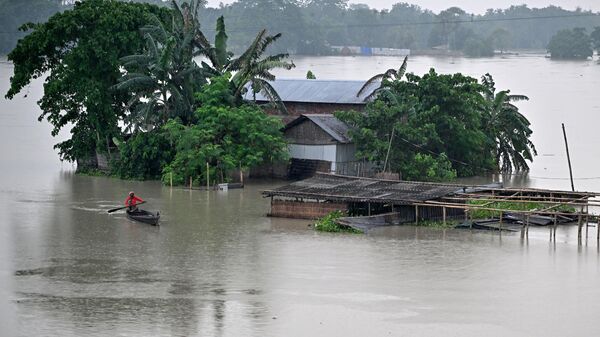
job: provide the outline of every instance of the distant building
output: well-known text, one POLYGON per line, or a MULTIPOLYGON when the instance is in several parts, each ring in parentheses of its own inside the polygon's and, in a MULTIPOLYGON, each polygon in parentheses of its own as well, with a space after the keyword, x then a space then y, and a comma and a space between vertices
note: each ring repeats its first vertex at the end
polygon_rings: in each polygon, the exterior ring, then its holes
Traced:
MULTIPOLYGON (((293 79, 278 79, 270 82, 281 98, 288 111, 289 116, 299 116, 303 114, 331 114, 336 111, 345 110, 353 110, 362 111, 367 103, 366 99, 369 94, 379 86, 379 83, 374 83, 359 97, 356 95, 367 81, 323 80, 293 79)), ((262 93, 257 93, 255 98, 253 91, 249 89, 244 96, 245 101, 255 101, 259 104, 264 104, 270 102, 262 93)), ((268 109, 269 114, 281 114, 276 109, 268 109)))
POLYGON ((286 125, 283 131, 288 144, 291 161, 288 176, 294 180, 311 176, 318 172, 334 173, 348 175, 356 175, 365 170, 366 163, 358 161, 355 157, 356 147, 350 138, 348 125, 329 114, 303 114, 286 125))

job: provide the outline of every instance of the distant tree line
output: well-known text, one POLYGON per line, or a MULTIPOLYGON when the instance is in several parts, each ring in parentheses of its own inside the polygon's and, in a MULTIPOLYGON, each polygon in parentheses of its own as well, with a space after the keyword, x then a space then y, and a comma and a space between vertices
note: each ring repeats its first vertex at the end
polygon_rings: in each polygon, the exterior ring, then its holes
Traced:
MULTIPOLYGON (((331 54, 331 45, 343 45, 419 49, 438 47, 461 51, 470 56, 489 56, 496 50, 519 49, 546 49, 553 35, 562 30, 580 27, 590 31, 600 24, 600 15, 579 9, 571 11, 554 6, 543 8, 530 8, 525 5, 515 6, 505 9, 491 9, 481 15, 474 15, 456 7, 452 7, 437 14, 421 7, 401 2, 393 5, 391 9, 375 10, 363 4, 349 4, 347 0, 239 0, 231 4, 222 5, 218 8, 207 8, 204 1, 200 9, 199 18, 203 29, 209 33, 213 32, 217 18, 223 15, 228 23, 231 50, 236 53, 242 52, 248 42, 263 28, 284 33, 274 51, 313 55, 331 54)), ((0 54, 11 50, 23 33, 16 33, 19 26, 26 22, 43 22, 52 14, 72 6, 73 1, 41 0, 0 0, 0 54)), ((168 3, 160 0, 139 1, 164 5, 168 3)))

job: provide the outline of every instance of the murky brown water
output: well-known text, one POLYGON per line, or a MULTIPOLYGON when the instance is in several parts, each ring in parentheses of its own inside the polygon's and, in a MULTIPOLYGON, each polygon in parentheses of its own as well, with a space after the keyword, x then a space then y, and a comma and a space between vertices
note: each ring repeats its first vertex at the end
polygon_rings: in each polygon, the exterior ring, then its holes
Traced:
MULTIPOLYGON (((35 122, 41 83, 33 83, 28 97, 0 102, 0 318, 1 336, 434 336, 594 336, 600 333, 597 317, 600 307, 600 255, 595 238, 595 228, 589 228, 591 238, 578 248, 574 228, 560 227, 557 242, 551 244, 546 229, 532 229, 528 241, 516 235, 405 227, 379 229, 367 235, 335 235, 315 233, 307 227, 308 222, 264 217, 269 203, 258 192, 279 182, 255 182, 245 189, 226 192, 189 191, 164 187, 154 182, 132 182, 72 175, 70 164, 61 164, 52 150, 48 125, 35 122), (150 201, 150 207, 160 210, 164 220, 159 228, 133 223, 120 214, 106 215, 105 210, 120 203, 131 188, 150 201)), ((600 66, 592 62, 552 62, 539 56, 489 60, 435 59, 422 57, 412 59, 409 69, 420 74, 432 65, 441 71, 462 71, 476 76, 491 71, 500 87, 529 95, 532 100, 520 106, 533 123, 539 152, 530 177, 516 183, 544 187, 569 188, 559 122, 567 122, 576 177, 594 178, 598 159, 596 124, 600 108, 596 93, 600 76, 600 66)), ((297 58, 298 67, 288 77, 303 75, 310 68, 320 78, 364 78, 393 64, 398 60, 382 58, 297 58)), ((0 62, 0 92, 5 93, 11 67, 0 62)), ((576 180, 578 189, 600 190, 600 179, 576 180)))

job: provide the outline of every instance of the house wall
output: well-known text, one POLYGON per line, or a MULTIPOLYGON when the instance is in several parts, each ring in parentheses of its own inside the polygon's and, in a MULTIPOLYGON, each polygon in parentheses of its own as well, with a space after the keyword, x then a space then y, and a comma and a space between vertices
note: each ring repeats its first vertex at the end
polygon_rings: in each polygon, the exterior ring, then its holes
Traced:
MULTIPOLYGON (((285 131, 284 136, 289 143, 297 144, 316 145, 321 145, 336 144, 336 141, 326 132, 312 121, 307 119, 301 123, 290 128, 285 131)), ((311 159, 319 159, 317 158, 308 158, 311 159)))
POLYGON ((274 217, 279 217, 303 219, 317 219, 323 217, 332 212, 337 210, 346 211, 347 209, 347 205, 343 203, 313 202, 306 202, 282 200, 272 200, 271 205, 271 211, 270 215, 274 217))
POLYGON ((336 151, 337 147, 335 144, 331 145, 313 145, 295 144, 291 143, 293 144, 288 144, 289 153, 291 158, 304 159, 320 160, 332 162, 332 163, 336 162, 336 151))
MULTIPOLYGON (((332 114, 337 111, 346 111, 350 110, 361 111, 365 110, 365 104, 350 104, 328 103, 318 103, 296 102, 283 102, 288 112, 288 116, 292 116, 296 117, 305 114, 332 114)), ((271 115, 281 115, 280 111, 271 107, 264 110, 271 115)), ((258 101, 257 104, 264 104, 269 102, 258 101)))

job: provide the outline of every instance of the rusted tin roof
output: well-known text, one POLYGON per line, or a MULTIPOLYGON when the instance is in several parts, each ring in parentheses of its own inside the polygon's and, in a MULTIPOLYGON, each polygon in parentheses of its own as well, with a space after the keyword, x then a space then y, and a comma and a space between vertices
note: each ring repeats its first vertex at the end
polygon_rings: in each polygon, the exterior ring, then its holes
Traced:
POLYGON ((313 177, 271 190, 262 192, 264 196, 294 197, 343 202, 362 202, 408 204, 428 200, 432 200, 464 191, 462 185, 416 182, 385 180, 344 176, 322 173, 318 173, 313 177))

